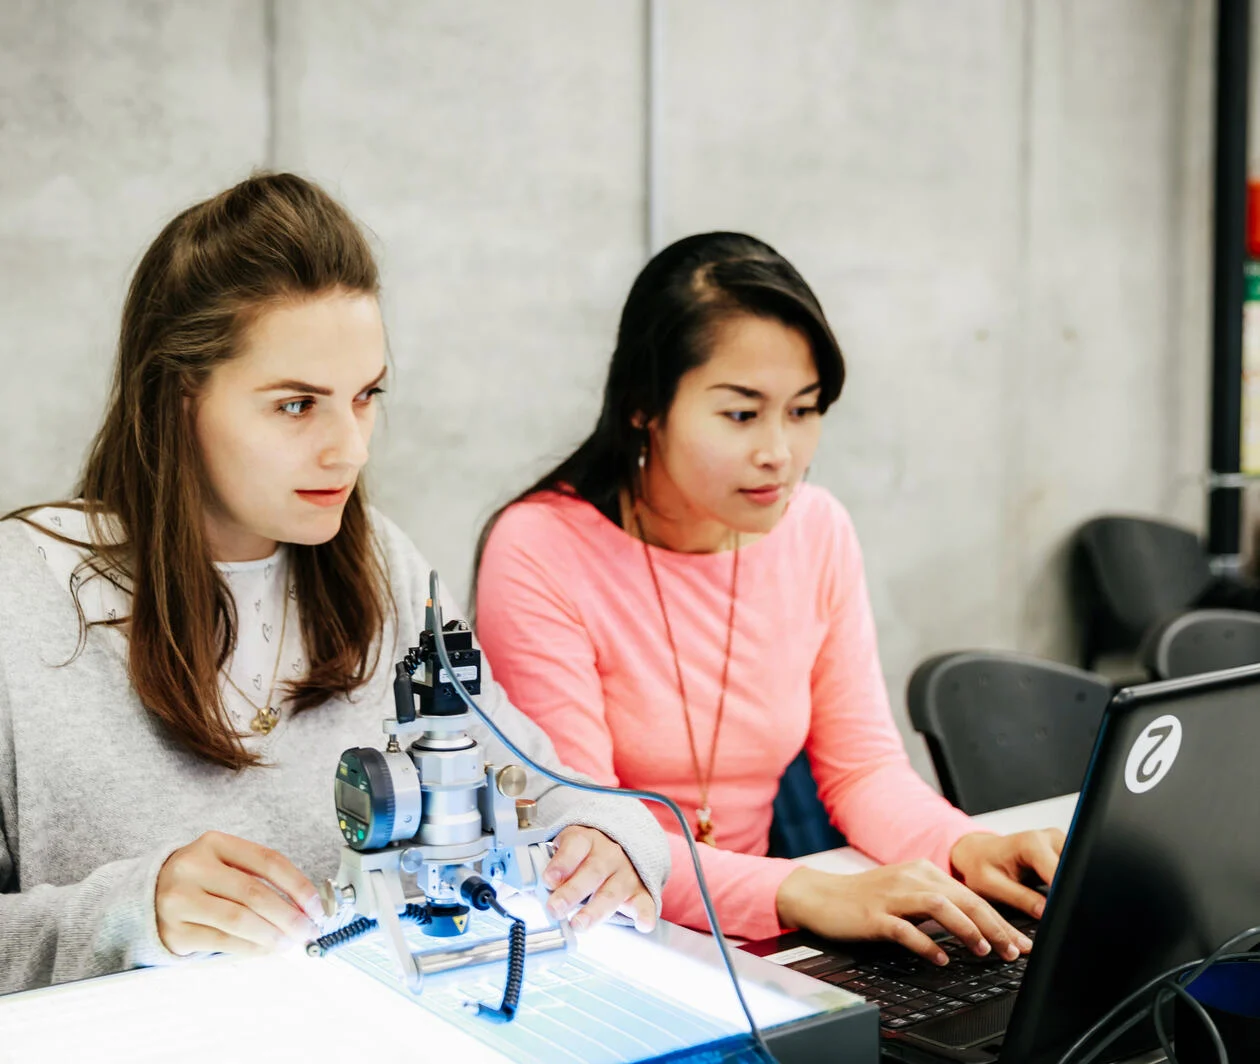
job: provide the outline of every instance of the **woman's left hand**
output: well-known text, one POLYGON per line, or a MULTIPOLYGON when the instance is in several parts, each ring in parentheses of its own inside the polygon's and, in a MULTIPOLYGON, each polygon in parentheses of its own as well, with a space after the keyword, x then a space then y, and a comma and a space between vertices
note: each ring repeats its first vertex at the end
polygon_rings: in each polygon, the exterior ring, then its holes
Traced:
POLYGON ((571 825, 560 832, 556 838, 557 850, 544 872, 544 882, 553 892, 546 905, 554 917, 570 914, 580 906, 582 910, 570 920, 575 930, 585 930, 619 911, 632 918, 638 931, 650 932, 656 924, 655 904, 623 849, 606 835, 593 828, 571 825))
POLYGON ((1054 877, 1065 840, 1064 832, 1058 829, 1040 829, 1004 836, 982 833, 965 834, 955 844, 950 853, 951 864, 964 884, 983 897, 1008 904, 1038 919, 1044 910, 1045 898, 1023 882, 1029 872, 1048 885, 1054 877))

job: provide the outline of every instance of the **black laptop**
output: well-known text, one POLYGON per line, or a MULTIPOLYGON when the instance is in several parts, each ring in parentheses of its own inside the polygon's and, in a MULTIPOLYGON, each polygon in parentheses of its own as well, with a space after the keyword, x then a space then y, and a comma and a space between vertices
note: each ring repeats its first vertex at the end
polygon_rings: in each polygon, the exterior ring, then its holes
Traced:
MULTIPOLYGON (((1029 955, 1013 962, 974 957, 958 940, 937 931, 951 962, 941 969, 893 945, 831 942, 796 931, 743 946, 760 957, 795 949, 800 957, 788 966, 860 994, 880 1007, 883 1057, 914 1062, 953 1061, 969 1064, 1052 1064, 1078 1036, 1129 993, 1163 970, 1207 954, 1232 935, 1260 922, 1260 666, 1123 689, 1107 707, 1054 883, 1040 925, 1026 918, 1014 920, 1035 942, 1029 955)), ((1124 1039, 1106 1059, 1118 1059, 1157 1044, 1149 1020, 1124 1039)))

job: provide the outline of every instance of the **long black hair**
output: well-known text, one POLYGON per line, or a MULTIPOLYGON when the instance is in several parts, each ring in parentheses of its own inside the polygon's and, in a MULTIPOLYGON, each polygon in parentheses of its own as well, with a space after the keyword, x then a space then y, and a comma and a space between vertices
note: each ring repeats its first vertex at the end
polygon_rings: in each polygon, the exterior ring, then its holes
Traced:
POLYGON ((820 380, 818 407, 822 413, 840 396, 846 373, 843 356, 815 294, 794 267, 771 246, 749 235, 731 232, 712 232, 686 237, 668 246, 651 259, 636 278, 623 308, 600 415, 593 432, 570 456, 493 514, 478 539, 474 565, 472 603, 483 550, 500 516, 510 506, 540 492, 554 491, 582 498, 606 513, 615 511, 621 491, 638 492, 638 460, 648 439, 647 424, 669 413, 681 376, 705 362, 717 326, 741 314, 775 319, 806 334, 820 380))

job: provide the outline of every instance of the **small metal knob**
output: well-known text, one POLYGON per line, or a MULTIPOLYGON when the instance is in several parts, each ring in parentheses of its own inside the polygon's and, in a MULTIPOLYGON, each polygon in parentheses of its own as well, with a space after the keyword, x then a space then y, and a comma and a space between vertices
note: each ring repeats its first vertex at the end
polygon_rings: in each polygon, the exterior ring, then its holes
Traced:
POLYGON ((507 797, 518 798, 523 794, 526 786, 526 772, 518 765, 512 764, 498 770, 495 777, 497 788, 501 794, 507 797))
POLYGON ((319 888, 318 892, 324 914, 329 918, 335 917, 343 905, 353 905, 355 900, 355 894, 353 886, 338 887, 331 879, 325 879, 319 888))
POLYGON ((522 829, 527 829, 532 827, 536 803, 534 799, 516 798, 516 810, 518 823, 518 827, 522 829))

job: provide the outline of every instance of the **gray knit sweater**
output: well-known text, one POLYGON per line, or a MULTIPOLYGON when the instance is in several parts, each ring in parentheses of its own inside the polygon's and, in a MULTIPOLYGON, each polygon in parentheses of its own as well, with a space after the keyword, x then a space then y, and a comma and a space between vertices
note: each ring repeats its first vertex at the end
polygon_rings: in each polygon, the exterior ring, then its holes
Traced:
MULTIPOLYGON (((350 746, 382 745, 381 721, 392 714, 392 665, 416 639, 423 622, 429 568, 405 535, 386 519, 375 517, 399 611, 399 626, 387 629, 385 651, 370 683, 354 695, 296 715, 285 714, 262 748, 269 765, 235 772, 202 761, 175 744, 136 698, 117 642, 100 629, 90 629, 84 651, 67 666, 78 636, 78 621, 68 587, 60 587, 26 529, 16 521, 0 522, 0 993, 92 976, 137 966, 177 962, 158 939, 153 899, 158 871, 171 852, 210 829, 221 830, 279 850, 317 883, 337 871, 341 842, 332 804, 332 779, 341 752, 350 746)), ((556 828, 575 822, 598 828, 623 846, 657 903, 670 864, 664 835, 652 815, 636 800, 553 788, 532 773, 527 793, 539 799, 539 820, 556 828)), ((481 703, 525 751, 541 762, 560 768, 548 737, 509 703, 486 669, 481 703)), ((505 763, 508 753, 479 726, 472 733, 486 745, 489 760, 505 763)))

